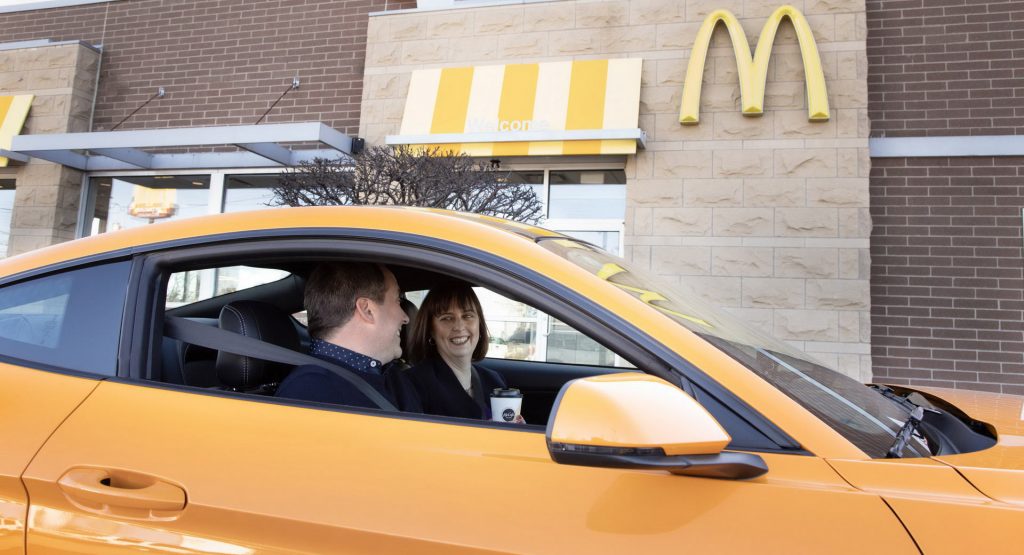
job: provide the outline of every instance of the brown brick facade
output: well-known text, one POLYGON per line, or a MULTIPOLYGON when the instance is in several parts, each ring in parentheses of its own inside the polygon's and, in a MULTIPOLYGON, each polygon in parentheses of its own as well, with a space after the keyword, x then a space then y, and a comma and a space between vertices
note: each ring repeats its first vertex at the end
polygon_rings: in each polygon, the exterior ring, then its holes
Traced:
POLYGON ((883 382, 941 386, 1024 394, 1024 266, 1022 262, 1021 213, 1024 200, 1024 157, 1016 158, 975 158, 873 159, 871 198, 874 227, 872 235, 872 337, 875 380, 883 382))
POLYGON ((869 83, 869 111, 873 137, 1024 134, 1024 3, 1019 0, 867 0, 869 83))
POLYGON ((285 0, 126 0, 73 7, 0 14, 0 43, 38 39, 77 40, 103 45, 103 57, 93 130, 110 129, 164 86, 167 96, 151 103, 122 125, 121 129, 254 124, 298 75, 302 87, 289 93, 263 121, 268 122, 321 121, 353 136, 358 131, 365 53, 368 12, 414 7, 415 0, 347 0, 296 2, 285 0))

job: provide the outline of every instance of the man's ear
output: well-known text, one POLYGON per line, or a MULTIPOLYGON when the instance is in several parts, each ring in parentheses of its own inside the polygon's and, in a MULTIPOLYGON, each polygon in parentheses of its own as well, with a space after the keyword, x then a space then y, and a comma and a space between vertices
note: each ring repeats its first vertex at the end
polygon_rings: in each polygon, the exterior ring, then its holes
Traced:
POLYGON ((376 307, 374 302, 373 304, 370 299, 365 297, 361 297, 356 300, 354 312, 355 316, 369 323, 373 323, 375 319, 375 311, 376 307))

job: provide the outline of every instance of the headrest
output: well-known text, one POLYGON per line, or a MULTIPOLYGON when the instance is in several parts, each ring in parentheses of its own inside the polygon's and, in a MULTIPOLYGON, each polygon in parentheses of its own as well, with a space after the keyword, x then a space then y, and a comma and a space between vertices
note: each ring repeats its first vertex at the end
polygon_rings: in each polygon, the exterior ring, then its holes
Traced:
MULTIPOLYGON (((279 308, 266 303, 255 301, 236 301, 225 305, 221 310, 218 322, 220 328, 276 345, 298 351, 300 347, 299 336, 290 316, 279 308)), ((240 390, 280 381, 291 366, 250 357, 219 351, 217 355, 216 370, 221 384, 230 388, 240 390)))
POLYGON ((403 357, 408 358, 411 347, 411 328, 416 319, 418 308, 413 302, 402 296, 400 303, 401 307, 406 314, 409 320, 408 324, 402 326, 400 333, 401 344, 403 351, 403 357))

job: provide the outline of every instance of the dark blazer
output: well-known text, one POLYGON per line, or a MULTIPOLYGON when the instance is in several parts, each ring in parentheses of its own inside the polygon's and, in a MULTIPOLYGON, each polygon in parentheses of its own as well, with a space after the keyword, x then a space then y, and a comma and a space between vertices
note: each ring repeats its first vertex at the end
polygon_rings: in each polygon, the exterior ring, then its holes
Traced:
MULTIPOLYGON (((370 408, 379 408, 370 399, 349 382, 328 369, 314 365, 305 365, 296 368, 282 381, 275 394, 276 397, 370 408)), ((422 412, 422 407, 415 389, 408 375, 408 371, 396 364, 385 366, 382 374, 364 372, 351 368, 352 372, 361 378, 388 399, 400 410, 406 412, 422 412)))
POLYGON ((436 415, 478 419, 490 419, 490 394, 493 389, 506 387, 506 383, 499 373, 474 365, 472 386, 475 397, 468 396, 451 369, 440 357, 423 360, 406 372, 419 395, 424 413, 436 415))

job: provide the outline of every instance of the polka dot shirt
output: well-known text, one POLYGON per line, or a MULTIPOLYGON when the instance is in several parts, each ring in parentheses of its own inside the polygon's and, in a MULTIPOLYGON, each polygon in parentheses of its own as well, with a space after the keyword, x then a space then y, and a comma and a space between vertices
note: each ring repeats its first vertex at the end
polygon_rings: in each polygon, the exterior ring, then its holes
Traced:
POLYGON ((314 339, 311 344, 310 353, 312 356, 362 372, 377 374, 381 374, 382 370, 382 363, 375 359, 320 339, 314 339))

